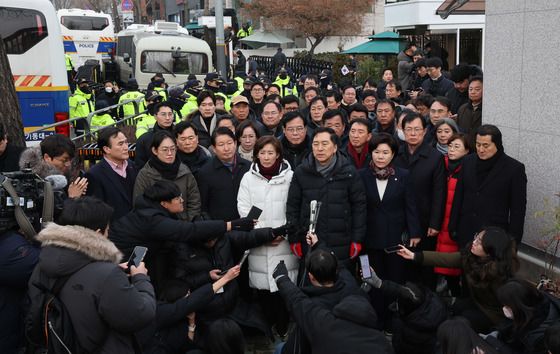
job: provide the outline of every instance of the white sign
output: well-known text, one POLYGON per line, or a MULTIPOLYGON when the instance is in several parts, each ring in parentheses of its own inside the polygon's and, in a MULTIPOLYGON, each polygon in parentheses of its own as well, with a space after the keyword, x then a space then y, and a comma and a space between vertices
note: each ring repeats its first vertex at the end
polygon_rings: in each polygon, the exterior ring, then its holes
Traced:
MULTIPOLYGON (((201 26, 205 26, 208 28, 215 28, 216 26, 216 21, 215 16, 202 16, 198 18, 198 25, 201 26)), ((224 27, 232 26, 232 20, 230 16, 226 16, 225 18, 224 16, 224 27)))
POLYGON ((123 11, 122 14, 122 18, 124 23, 133 23, 134 21, 134 13, 131 11, 123 11))
POLYGON ((350 71, 346 65, 345 64, 342 68, 341 66, 341 70, 340 70, 343 75, 346 76, 350 71))

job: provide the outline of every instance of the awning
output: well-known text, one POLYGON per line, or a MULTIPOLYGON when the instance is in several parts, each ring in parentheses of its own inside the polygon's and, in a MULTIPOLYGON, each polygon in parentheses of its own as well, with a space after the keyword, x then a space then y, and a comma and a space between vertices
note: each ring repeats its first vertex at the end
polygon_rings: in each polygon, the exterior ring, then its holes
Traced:
POLYGON ((377 34, 368 37, 370 41, 361 44, 357 46, 347 50, 342 53, 346 54, 397 54, 403 49, 404 45, 405 38, 401 37, 398 33, 388 31, 377 34))
POLYGON ((290 43, 293 43, 294 41, 286 37, 271 31, 255 31, 255 33, 251 35, 244 38, 240 39, 240 41, 254 48, 259 48, 265 45, 270 44, 278 45, 290 43))
POLYGON ((188 30, 196 30, 203 29, 206 27, 198 25, 198 22, 192 22, 188 24, 183 27, 187 29, 188 30))
POLYGON ((486 0, 445 0, 438 8, 435 13, 445 19, 451 14, 456 15, 476 15, 485 14, 485 4, 486 0))

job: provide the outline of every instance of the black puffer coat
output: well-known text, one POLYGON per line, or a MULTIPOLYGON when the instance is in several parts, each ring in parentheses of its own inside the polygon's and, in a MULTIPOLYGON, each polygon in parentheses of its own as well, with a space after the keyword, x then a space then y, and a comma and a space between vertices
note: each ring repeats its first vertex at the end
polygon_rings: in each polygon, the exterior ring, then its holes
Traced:
MULTIPOLYGON (((410 310, 402 311, 408 306, 399 306, 400 312, 395 313, 393 320, 393 333, 392 342, 395 353, 400 354, 414 353, 423 354, 433 354, 435 346, 437 330, 440 324, 447 319, 447 310, 445 305, 439 297, 425 288, 425 297, 422 303, 410 310)), ((410 293, 406 288, 396 283, 385 280, 381 289, 384 294, 399 299, 399 305, 404 301, 403 297, 409 297, 410 293)))
MULTIPOLYGON (((295 171, 290 187, 287 204, 287 219, 289 223, 307 228, 309 224, 310 203, 313 199, 322 202, 316 228, 316 232, 320 240, 324 242, 326 246, 333 251, 339 260, 345 260, 349 258, 350 242, 363 243, 365 236, 367 211, 364 185, 353 165, 337 151, 337 160, 333 170, 328 178, 323 177, 316 169, 314 155, 310 154, 295 171)), ((298 242, 304 242, 304 235, 301 234, 290 240, 291 243, 298 242)))
POLYGON ((377 317, 374 310, 365 297, 358 295, 345 296, 332 310, 326 309, 310 299, 294 284, 285 276, 279 279, 277 283, 281 295, 298 326, 302 327, 311 345, 311 354, 343 354, 366 353, 386 354, 393 353, 391 346, 383 334, 376 330, 375 326, 377 317))
POLYGON ((176 257, 177 243, 183 243, 191 239, 203 241, 226 233, 226 223, 222 221, 207 221, 191 222, 178 219, 157 203, 148 200, 140 195, 136 200, 134 209, 111 225, 109 232, 109 237, 124 255, 123 261, 129 257, 135 246, 143 246, 149 248, 144 261, 150 272, 156 290, 169 275, 170 258, 176 257), (171 240, 171 244, 166 242, 171 240))
POLYGON ((118 264, 122 256, 113 243, 100 233, 80 226, 64 226, 49 224, 37 237, 43 246, 39 262, 29 281, 29 295, 31 299, 31 308, 27 323, 29 340, 41 344, 43 338, 41 322, 42 310, 41 304, 37 299, 41 298, 41 292, 38 287, 39 282, 52 289, 57 278, 70 276, 60 292, 60 299, 65 305, 80 345, 88 352, 103 353, 134 353, 134 334, 155 320, 156 304, 153 288, 147 275, 137 274, 129 278, 118 264))
MULTIPOLYGON (((250 232, 230 231, 217 238, 215 245, 211 248, 206 247, 202 242, 193 241, 183 244, 177 245, 179 256, 175 265, 175 277, 187 282, 191 290, 197 289, 202 286, 213 281, 210 277, 209 272, 214 269, 226 270, 234 266, 233 251, 253 248, 269 242, 274 238, 270 228, 264 228, 260 229, 256 229, 250 232)), ((212 302, 203 310, 199 312, 197 318, 218 318, 230 312, 235 306, 237 301, 238 289, 236 281, 232 281, 225 286, 223 293, 213 298, 212 302)))

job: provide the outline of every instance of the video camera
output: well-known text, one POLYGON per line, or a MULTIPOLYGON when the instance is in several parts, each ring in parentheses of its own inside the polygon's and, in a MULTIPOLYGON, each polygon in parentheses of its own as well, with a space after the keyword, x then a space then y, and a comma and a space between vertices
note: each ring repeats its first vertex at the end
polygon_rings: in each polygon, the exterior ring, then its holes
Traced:
POLYGON ((25 235, 30 238, 41 230, 43 222, 52 221, 52 216, 55 209, 62 210, 62 203, 57 201, 63 201, 62 190, 53 191, 51 184, 29 170, 25 169, 21 171, 4 173, 0 174, 0 232, 2 232, 19 227, 25 235))

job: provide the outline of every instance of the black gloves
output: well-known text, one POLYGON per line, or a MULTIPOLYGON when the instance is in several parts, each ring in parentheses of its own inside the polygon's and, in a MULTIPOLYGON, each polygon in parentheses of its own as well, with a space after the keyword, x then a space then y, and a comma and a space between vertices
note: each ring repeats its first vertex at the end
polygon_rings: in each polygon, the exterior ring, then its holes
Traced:
POLYGON ((279 227, 277 227, 272 229, 272 234, 273 232, 274 237, 281 236, 285 237, 286 239, 290 231, 290 227, 287 226, 289 225, 283 225, 279 227))
POLYGON ((234 231, 250 231, 254 229, 254 223, 252 219, 246 217, 234 220, 231 221, 231 230, 234 231))
POLYGON ((283 277, 288 277, 288 271, 285 264, 283 260, 281 260, 274 270, 272 275, 276 282, 277 282, 283 277))

